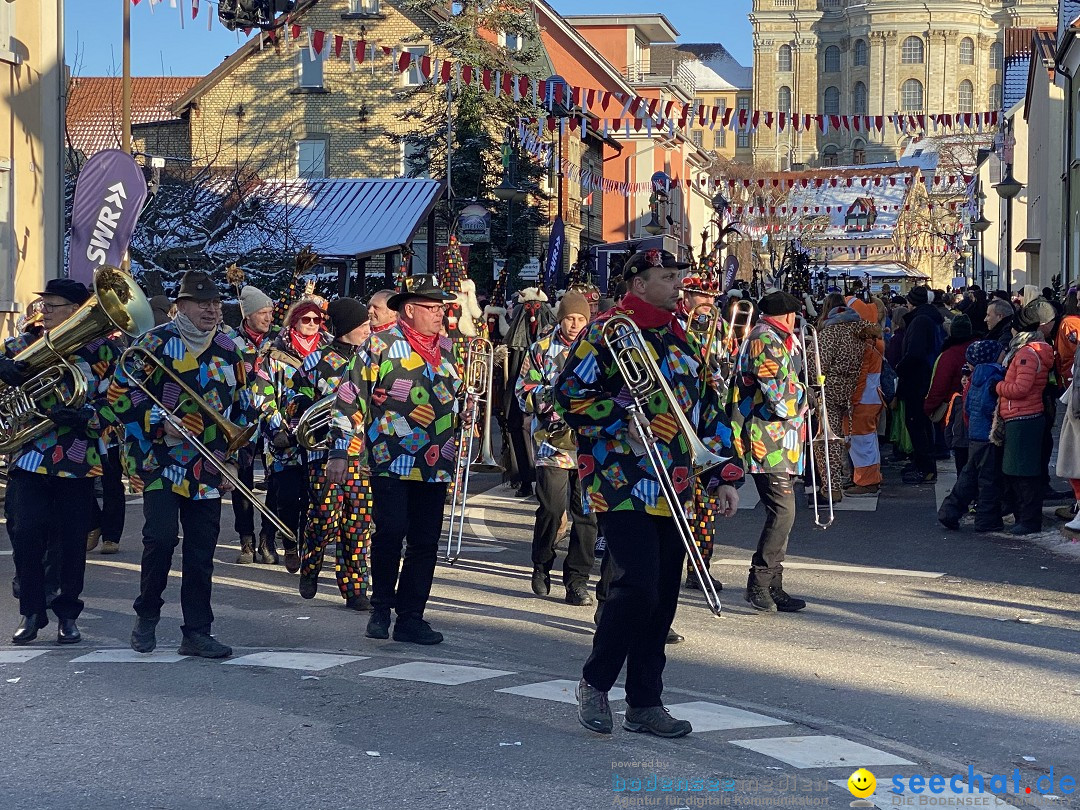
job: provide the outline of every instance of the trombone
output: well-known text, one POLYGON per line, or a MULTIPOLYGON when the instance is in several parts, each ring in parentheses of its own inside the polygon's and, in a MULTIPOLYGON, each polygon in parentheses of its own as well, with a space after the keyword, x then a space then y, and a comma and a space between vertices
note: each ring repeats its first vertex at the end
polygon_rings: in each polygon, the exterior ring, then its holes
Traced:
POLYGON ((821 432, 824 438, 824 449, 825 485, 829 490, 826 498, 828 516, 827 520, 823 518, 813 450, 815 432, 812 409, 808 408, 806 417, 807 433, 811 449, 809 464, 815 525, 823 529, 830 527, 835 519, 829 447, 830 433, 825 392, 825 376, 821 369, 820 356, 820 349, 817 330, 804 320, 801 325, 800 333, 803 362, 804 383, 808 394, 816 387, 821 410, 819 419, 821 432), (808 342, 813 348, 813 364, 812 377, 809 365, 808 342))
POLYGON ((696 543, 688 520, 645 411, 650 400, 656 397, 668 403, 672 415, 690 450, 692 475, 699 476, 723 462, 723 458, 711 452, 701 441, 664 377, 637 325, 625 315, 615 315, 604 321, 602 335, 605 346, 611 351, 620 374, 631 396, 627 411, 644 444, 647 457, 674 518, 677 530, 689 556, 696 576, 709 608, 714 615, 721 616, 720 599, 696 543))
POLYGON ((462 415, 462 426, 459 432, 454 491, 451 503, 445 560, 453 565, 460 555, 465 519, 465 509, 471 472, 502 472, 504 468, 494 459, 491 436, 492 400, 492 383, 494 372, 494 351, 492 343, 483 337, 476 337, 469 340, 464 365, 465 410, 462 415), (483 435, 479 456, 474 462, 473 457, 475 442, 475 424, 481 401, 483 399, 483 435))
POLYGON ((755 312, 754 304, 746 299, 736 299, 731 305, 731 310, 727 326, 727 337, 730 355, 734 356, 739 353, 748 336, 755 312))
POLYGON ((214 424, 227 443, 227 450, 230 454, 249 443, 258 428, 258 422, 246 427, 238 426, 212 407, 148 349, 137 345, 126 349, 120 357, 117 366, 130 385, 138 390, 163 412, 164 417, 203 458, 212 467, 257 509, 287 540, 296 541, 295 535, 289 527, 260 501, 254 493, 227 467, 226 463, 197 438, 176 412, 183 403, 189 402, 214 424), (178 405, 170 408, 151 391, 150 380, 159 373, 167 380, 167 384, 176 386, 181 394, 178 405), (128 364, 139 363, 142 369, 141 376, 128 364))

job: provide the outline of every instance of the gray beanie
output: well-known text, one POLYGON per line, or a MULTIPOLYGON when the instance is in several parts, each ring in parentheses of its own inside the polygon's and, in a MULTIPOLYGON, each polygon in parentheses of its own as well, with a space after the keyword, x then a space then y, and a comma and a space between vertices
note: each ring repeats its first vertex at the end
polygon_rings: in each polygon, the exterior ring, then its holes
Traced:
POLYGON ((265 308, 274 306, 274 302, 268 296, 258 289, 249 285, 242 288, 240 293, 239 300, 242 317, 248 317, 258 311, 265 308))

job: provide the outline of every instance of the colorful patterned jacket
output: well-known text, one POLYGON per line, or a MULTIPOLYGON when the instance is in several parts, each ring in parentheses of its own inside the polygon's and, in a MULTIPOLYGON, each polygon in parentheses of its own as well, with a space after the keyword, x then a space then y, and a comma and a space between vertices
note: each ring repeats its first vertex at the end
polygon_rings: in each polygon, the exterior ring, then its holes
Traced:
POLYGON ((798 474, 802 473, 806 393, 791 353, 785 346, 783 336, 763 319, 750 331, 744 348, 738 359, 734 380, 732 418, 735 450, 743 460, 748 473, 779 473, 798 474))
MULTIPOLYGON (((349 363, 360 347, 334 341, 331 345, 313 352, 306 357, 294 379, 295 407, 298 413, 302 414, 310 407, 322 399, 336 392, 349 363)), ((324 461, 327 457, 327 451, 305 451, 308 463, 324 461)))
MULTIPOLYGON (((296 378, 303 361, 287 341, 287 331, 283 330, 273 341, 257 366, 256 377, 253 387, 262 415, 261 430, 265 440, 265 453, 264 462, 269 473, 303 464, 301 450, 295 443, 284 449, 274 448, 272 441, 275 435, 285 428, 291 434, 295 429, 302 412, 298 407, 296 378)), ((313 353, 318 352, 328 346, 331 340, 330 336, 323 333, 313 353)))
POLYGON ((536 448, 536 465, 568 469, 577 469, 576 451, 557 448, 547 440, 552 430, 567 426, 555 411, 553 401, 554 386, 566 361, 570 347, 563 339, 560 325, 554 331, 531 345, 522 364, 515 390, 519 405, 524 413, 532 415, 531 430, 536 448))
MULTIPOLYGON (((85 432, 66 426, 55 426, 36 439, 25 443, 19 450, 12 454, 11 467, 35 473, 67 478, 82 478, 102 475, 101 456, 105 449, 104 436, 107 423, 102 420, 99 410, 104 403, 118 354, 117 346, 106 338, 99 338, 78 350, 67 358, 87 380, 87 400, 83 407, 89 418, 85 432)), ((12 357, 35 341, 37 337, 27 332, 6 341, 4 345, 4 356, 12 357)), ((48 409, 60 404, 56 397, 50 394, 38 403, 42 408, 48 409)), ((64 384, 65 395, 71 392, 64 384)))
MULTIPOLYGON (((132 387, 124 370, 119 368, 107 393, 108 403, 102 415, 123 424, 126 436, 125 465, 133 487, 137 492, 167 490, 192 499, 219 498, 220 476, 187 441, 166 437, 164 413, 137 388, 132 387)), ((219 414, 232 413, 234 422, 240 425, 249 424, 255 404, 247 384, 242 356, 235 343, 222 331, 217 331, 209 347, 196 357, 187 349, 175 325, 170 322, 151 329, 132 343, 150 351, 219 414)), ((227 442, 215 424, 158 369, 147 381, 151 393, 182 416, 183 424, 219 459, 226 460, 227 442)))
MULTIPOLYGON (((720 403, 728 403, 730 391, 730 378, 733 371, 733 358, 728 347, 726 322, 721 318, 718 323, 709 354, 709 381, 714 387, 720 403)), ((680 316, 680 321, 686 333, 686 341, 699 362, 704 359, 706 333, 702 330, 688 328, 689 315, 680 316)))
POLYGON ((461 381, 456 369, 449 339, 440 339, 440 363, 436 369, 412 349, 398 325, 371 336, 353 359, 339 387, 334 422, 331 429, 331 459, 355 457, 368 445, 372 475, 428 482, 450 483, 454 476, 457 453, 456 444, 461 381))
MULTIPOLYGON (((661 494, 658 480, 643 450, 636 450, 630 442, 627 404, 633 402, 602 336, 604 325, 618 309, 599 315, 576 342, 555 386, 555 409, 577 433, 578 468, 590 512, 633 511, 671 517, 672 511, 661 494)), ((730 425, 710 387, 701 398, 700 364, 687 343, 682 328, 677 324, 640 330, 678 402, 671 403, 658 396, 651 397, 646 408, 661 454, 685 512, 692 508, 692 494, 689 445, 672 414, 674 407, 682 411, 708 448, 726 461, 711 472, 727 484, 742 479, 740 464, 732 457, 730 425)))

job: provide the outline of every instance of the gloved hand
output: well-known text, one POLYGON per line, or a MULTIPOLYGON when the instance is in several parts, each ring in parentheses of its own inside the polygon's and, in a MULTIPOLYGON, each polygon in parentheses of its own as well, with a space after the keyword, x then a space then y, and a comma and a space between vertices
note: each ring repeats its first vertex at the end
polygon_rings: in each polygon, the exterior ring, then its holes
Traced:
POLYGON ((271 443, 274 448, 280 450, 288 449, 294 445, 293 437, 288 430, 282 429, 277 432, 272 439, 271 443))
POLYGON ((15 386, 25 382, 28 364, 22 361, 18 361, 4 357, 0 357, 0 380, 8 385, 15 386))
POLYGON ((84 432, 92 414, 92 410, 85 408, 75 408, 63 406, 57 406, 48 411, 46 415, 55 425, 62 427, 67 427, 84 432))

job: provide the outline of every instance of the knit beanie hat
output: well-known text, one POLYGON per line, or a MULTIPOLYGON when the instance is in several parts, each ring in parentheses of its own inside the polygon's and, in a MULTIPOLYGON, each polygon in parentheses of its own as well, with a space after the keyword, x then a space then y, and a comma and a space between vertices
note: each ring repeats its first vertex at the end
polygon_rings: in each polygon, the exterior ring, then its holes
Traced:
POLYGON ((995 362, 1002 351, 1002 347, 997 341, 991 340, 980 340, 969 344, 965 352, 965 359, 970 365, 975 366, 982 364, 995 362))
POLYGON ((274 302, 265 294, 254 286, 247 285, 243 287, 240 293, 239 300, 242 317, 248 317, 258 311, 265 308, 274 306, 274 302))
POLYGON ((959 343, 971 338, 973 329, 970 318, 966 315, 961 314, 953 318, 951 322, 949 334, 954 343, 959 343))
POLYGON ((910 290, 907 295, 907 299, 913 306, 919 306, 933 301, 933 293, 928 287, 917 285, 910 290))
POLYGON ((333 327, 335 335, 339 338, 349 333, 368 320, 367 310, 361 302, 354 298, 348 297, 342 297, 331 301, 327 311, 333 327))
POLYGON ((557 320, 561 320, 571 314, 578 314, 583 316, 587 320, 591 318, 590 306, 584 295, 573 290, 569 290, 563 296, 559 303, 557 311, 557 320))

